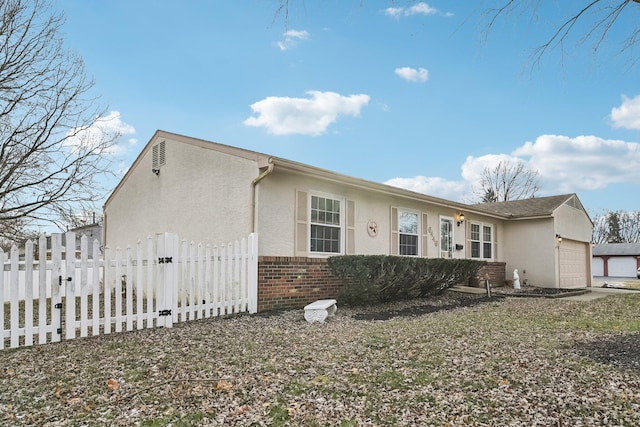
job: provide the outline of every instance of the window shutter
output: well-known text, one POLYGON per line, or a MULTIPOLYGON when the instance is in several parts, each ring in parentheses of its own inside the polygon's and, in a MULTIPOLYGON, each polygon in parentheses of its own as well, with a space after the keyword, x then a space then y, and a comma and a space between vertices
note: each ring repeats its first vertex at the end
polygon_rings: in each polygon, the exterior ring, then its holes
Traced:
POLYGON ((347 205, 346 218, 346 254, 351 255, 355 254, 355 201, 351 200, 347 200, 346 205, 347 205))
POLYGON ((398 218, 398 208, 394 207, 391 207, 391 214, 390 221, 391 225, 390 230, 391 230, 390 241, 390 255, 398 255, 399 245, 399 241, 398 218))
POLYGON ((497 224, 493 224, 493 238, 492 253, 492 257, 494 261, 498 261, 498 236, 497 238, 498 230, 498 226, 497 224))
POLYGON ((471 256, 471 225, 470 221, 466 220, 464 225, 465 229, 465 244, 464 242, 465 250, 465 258, 470 260, 471 256))
POLYGON ((426 258, 427 256, 428 258, 428 247, 429 237, 427 233, 428 227, 427 221, 428 217, 427 218, 427 213, 422 213, 421 236, 422 237, 421 241, 422 247, 421 252, 422 250, 421 256, 426 258))
POLYGON ((297 191, 296 194, 296 219, 294 239, 295 241, 295 257, 306 257, 308 253, 308 201, 307 192, 297 191))

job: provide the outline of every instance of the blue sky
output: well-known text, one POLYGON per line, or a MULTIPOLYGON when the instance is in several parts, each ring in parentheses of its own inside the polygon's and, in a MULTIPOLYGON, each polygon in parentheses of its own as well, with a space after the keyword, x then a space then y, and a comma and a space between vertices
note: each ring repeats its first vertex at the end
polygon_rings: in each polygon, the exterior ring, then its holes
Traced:
POLYGON ((191 1, 139 0, 59 0, 53 5, 66 15, 65 46, 84 57, 87 73, 97 81, 94 90, 110 111, 102 125, 123 133, 114 156, 117 173, 124 173, 156 130, 160 129, 266 153, 361 178, 395 185, 455 201, 472 202, 472 188, 483 169, 503 159, 521 160, 540 173, 540 196, 576 192, 591 213, 607 210, 640 210, 640 65, 632 65, 628 51, 618 55, 620 44, 638 22, 640 7, 629 7, 598 52, 593 54, 593 39, 579 44, 580 33, 565 42, 564 51, 552 50, 535 65, 530 60, 533 49, 546 41, 566 16, 585 2, 570 0, 544 3, 537 15, 511 16, 498 20, 489 33, 484 31, 487 20, 482 12, 502 0, 476 1, 292 0, 287 20, 275 16, 278 0, 191 1))

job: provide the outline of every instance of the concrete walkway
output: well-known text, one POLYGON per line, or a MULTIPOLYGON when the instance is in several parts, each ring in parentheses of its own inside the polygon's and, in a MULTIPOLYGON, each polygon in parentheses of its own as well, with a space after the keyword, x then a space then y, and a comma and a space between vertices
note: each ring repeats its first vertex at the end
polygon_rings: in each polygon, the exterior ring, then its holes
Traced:
MULTIPOLYGON (((640 280, 635 280, 632 278, 614 278, 608 277, 606 278, 594 278, 592 287, 590 288, 591 292, 585 293, 580 295, 558 298, 559 300, 576 301, 590 301, 612 295, 636 294, 640 293, 640 290, 636 290, 609 288, 601 287, 606 283, 614 285, 618 283, 620 284, 626 282, 636 282, 640 287, 640 280)), ((474 294, 486 294, 486 289, 482 288, 462 286, 458 285, 450 289, 451 291, 474 294)))
POLYGON ((636 294, 640 293, 640 291, 634 290, 617 289, 607 288, 602 288, 592 287, 590 293, 587 293, 580 295, 562 298, 560 298, 561 300, 580 301, 589 301, 601 298, 612 295, 636 294))

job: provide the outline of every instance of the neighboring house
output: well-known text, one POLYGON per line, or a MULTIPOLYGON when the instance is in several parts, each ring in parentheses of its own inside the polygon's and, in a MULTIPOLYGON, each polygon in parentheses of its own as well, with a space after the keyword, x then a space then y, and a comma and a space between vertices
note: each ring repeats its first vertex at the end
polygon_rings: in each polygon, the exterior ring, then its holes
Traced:
POLYGON ((105 203, 105 246, 125 247, 158 232, 170 231, 188 240, 215 244, 235 240, 255 231, 259 236, 259 309, 299 306, 318 298, 334 297, 340 284, 328 272, 326 257, 343 254, 386 254, 435 258, 472 258, 489 262, 481 276, 488 274, 492 283, 500 285, 511 276, 513 269, 519 269, 521 279, 533 285, 548 287, 583 287, 591 285, 591 233, 593 224, 575 194, 484 205, 468 205, 344 175, 277 157, 158 130, 105 203))
POLYGON ((636 277, 638 269, 640 266, 640 243, 610 243, 606 244, 594 244, 593 251, 592 268, 594 276, 613 277, 636 277))
POLYGON ((86 225, 73 228, 68 231, 76 232, 76 250, 79 251, 80 249, 80 240, 83 236, 87 237, 89 247, 96 239, 102 246, 103 236, 103 226, 98 223, 94 223, 86 225))

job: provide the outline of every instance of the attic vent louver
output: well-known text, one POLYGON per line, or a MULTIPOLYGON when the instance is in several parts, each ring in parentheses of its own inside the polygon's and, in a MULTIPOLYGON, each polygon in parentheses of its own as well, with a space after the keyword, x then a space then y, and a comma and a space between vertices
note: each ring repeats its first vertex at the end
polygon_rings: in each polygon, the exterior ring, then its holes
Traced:
POLYGON ((165 140, 157 144, 152 147, 152 170, 154 171, 159 170, 160 166, 165 165, 166 163, 166 157, 165 140))

